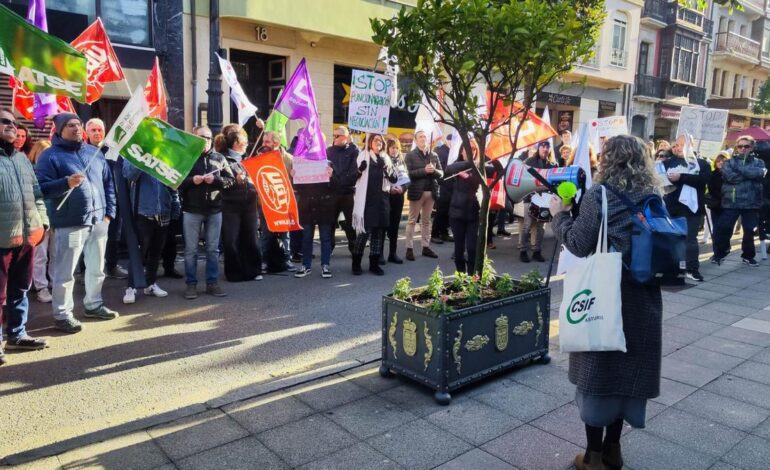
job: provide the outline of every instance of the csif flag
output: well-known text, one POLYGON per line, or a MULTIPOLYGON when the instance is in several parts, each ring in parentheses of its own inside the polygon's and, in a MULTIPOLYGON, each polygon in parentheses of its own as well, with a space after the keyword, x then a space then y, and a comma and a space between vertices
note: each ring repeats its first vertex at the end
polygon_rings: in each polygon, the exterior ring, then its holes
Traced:
POLYGON ((303 229, 299 223, 298 206, 290 180, 282 159, 280 151, 274 150, 252 158, 244 159, 242 163, 257 188, 263 213, 267 224, 267 229, 271 232, 285 232, 303 229))
POLYGON ((101 20, 98 18, 70 44, 85 55, 87 62, 87 91, 86 102, 90 104, 98 100, 101 96, 106 83, 123 80, 125 78, 120 64, 101 20))
POLYGON ((247 122, 250 117, 255 116, 258 108, 250 102, 239 82, 235 71, 229 61, 216 54, 223 75, 230 88, 230 97, 237 107, 238 113, 238 122, 241 127, 247 122))
POLYGON ((167 103, 164 84, 159 64, 159 60, 156 56, 154 65, 148 78, 144 91, 144 95, 149 108, 149 116, 167 120, 167 103))

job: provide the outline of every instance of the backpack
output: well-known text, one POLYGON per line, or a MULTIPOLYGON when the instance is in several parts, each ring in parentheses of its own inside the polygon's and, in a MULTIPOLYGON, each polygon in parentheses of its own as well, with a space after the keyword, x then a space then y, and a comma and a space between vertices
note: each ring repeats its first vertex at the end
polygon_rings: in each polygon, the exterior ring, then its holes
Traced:
POLYGON ((629 266, 624 266, 634 281, 641 284, 672 285, 684 283, 684 272, 682 266, 686 258, 687 221, 684 217, 672 218, 666 208, 662 198, 657 195, 649 195, 636 205, 632 203, 628 197, 611 188, 609 188, 631 212, 632 231, 631 242, 631 260, 629 266))

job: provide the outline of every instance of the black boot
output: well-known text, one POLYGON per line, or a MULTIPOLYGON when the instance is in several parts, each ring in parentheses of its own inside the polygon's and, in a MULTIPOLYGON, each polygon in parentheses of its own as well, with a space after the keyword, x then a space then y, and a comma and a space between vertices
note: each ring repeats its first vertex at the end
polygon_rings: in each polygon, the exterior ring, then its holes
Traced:
POLYGON ((387 263, 383 252, 383 254, 380 255, 378 261, 379 265, 386 265, 386 263, 387 263))
POLYGON ((535 251, 532 256, 532 260, 539 262, 544 262, 546 261, 543 257, 540 251, 535 251))
POLYGON ((388 258, 387 261, 391 263, 398 264, 403 264, 403 259, 397 256, 396 251, 397 250, 391 250, 388 258))
POLYGON ((358 254, 353 254, 352 257, 352 273, 355 275, 361 275, 362 273, 361 263, 362 259, 362 255, 358 254))
POLYGON ((379 263, 379 256, 371 256, 369 257, 370 261, 369 271, 372 273, 380 276, 385 274, 383 270, 380 268, 379 263))

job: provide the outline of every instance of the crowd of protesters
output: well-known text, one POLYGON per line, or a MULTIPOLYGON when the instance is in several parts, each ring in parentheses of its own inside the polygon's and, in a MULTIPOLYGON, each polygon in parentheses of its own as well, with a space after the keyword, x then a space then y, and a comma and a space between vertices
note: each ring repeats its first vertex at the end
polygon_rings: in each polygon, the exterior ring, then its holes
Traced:
MULTIPOLYGON (((55 329, 74 334, 83 328, 74 313, 73 287, 80 281, 85 288, 83 317, 102 320, 117 318, 118 313, 103 303, 102 286, 106 276, 126 281, 124 304, 137 302, 137 278, 118 263, 121 240, 135 246, 143 270, 144 296, 165 297, 169 294, 157 283, 161 265, 165 279, 185 278, 187 299, 198 298, 198 253, 204 251, 205 294, 220 297, 228 295, 220 284, 220 253, 224 254, 224 278, 229 282, 261 281, 266 272, 289 271, 298 279, 311 275, 316 228, 320 243, 320 277, 332 278, 331 260, 337 243, 335 233, 338 226, 344 233, 354 275, 363 274, 363 258, 368 246, 368 272, 383 276, 383 265, 404 263, 397 249, 404 208, 408 210, 405 232, 405 259, 438 258, 431 244, 454 243, 453 258, 457 271, 470 272, 475 264, 479 221, 479 176, 469 169, 480 160, 478 145, 472 140, 470 156, 463 147, 456 161, 450 163, 447 143, 434 148, 425 132, 415 132, 414 148, 403 155, 400 141, 372 134, 359 150, 344 125, 335 129, 327 153, 327 183, 299 184, 294 187, 302 230, 291 232, 269 232, 255 184, 241 162, 273 150, 279 151, 287 173, 294 177, 293 158, 277 132, 264 131, 259 148, 250 150, 248 135, 238 124, 227 125, 216 137, 207 127, 196 127, 192 132, 206 141, 206 147, 177 191, 166 186, 123 159, 105 160, 105 123, 95 118, 84 124, 76 114, 57 114, 50 140, 35 141, 9 110, 0 109, 0 204, 7 219, 0 224, 0 296, 4 306, 7 349, 41 349, 47 342, 27 335, 28 290, 33 287, 38 301, 52 304, 55 329), (177 239, 183 236, 184 274, 176 271, 177 239), (414 250, 415 227, 420 223, 420 251, 414 250)), ((762 255, 765 259, 770 193, 763 161, 753 152, 754 140, 742 136, 732 154, 723 151, 712 164, 699 157, 696 170, 685 171, 684 141, 662 142, 650 157, 664 166, 670 190, 665 199, 671 213, 688 219, 687 276, 702 281, 698 268, 698 233, 707 219, 706 234, 713 232, 715 264, 729 253, 731 236, 739 217, 743 228, 743 262, 756 267, 753 235, 758 226, 762 255), (680 201, 683 186, 694 188, 698 198, 693 208, 680 201)), ((571 165, 576 157, 570 132, 564 131, 555 150, 545 141, 516 157, 533 167, 546 168, 571 165)), ((525 205, 518 231, 519 260, 545 262, 541 251, 546 221, 525 205)), ((514 219, 510 201, 505 209, 490 214, 487 247, 494 248, 493 234, 511 236, 505 225, 514 219)), ((502 164, 488 161, 487 175, 502 174, 502 164)), ((591 148, 592 171, 599 163, 591 148)))

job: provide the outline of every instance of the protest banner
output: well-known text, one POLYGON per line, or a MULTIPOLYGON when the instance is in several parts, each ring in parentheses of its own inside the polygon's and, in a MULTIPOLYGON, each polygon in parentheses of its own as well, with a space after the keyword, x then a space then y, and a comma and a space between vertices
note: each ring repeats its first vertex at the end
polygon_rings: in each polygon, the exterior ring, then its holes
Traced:
POLYGON ((352 72, 350 100, 348 118, 348 128, 368 133, 384 134, 387 132, 389 117, 391 92, 393 84, 391 78, 385 75, 367 71, 354 69, 352 72))
POLYGON ((120 81, 125 79, 120 63, 110 41, 101 19, 97 18, 94 22, 75 39, 71 42, 71 46, 85 55, 87 62, 87 94, 86 103, 91 104, 98 100, 102 95, 105 83, 120 81))
POLYGON ((600 153, 602 148, 603 141, 608 138, 618 135, 626 135, 629 133, 625 116, 610 116, 612 117, 600 118, 589 121, 589 125, 588 129, 590 141, 594 148, 595 152, 600 153))
POLYGON ((263 131, 266 132, 277 132, 281 138, 281 146, 288 147, 288 141, 286 133, 286 125, 289 120, 289 118, 277 110, 273 110, 268 117, 265 123, 263 131))
POLYGON ((229 61, 215 53, 218 59, 221 71, 230 88, 230 97, 235 104, 238 112, 238 122, 241 127, 247 122, 249 118, 256 115, 257 107, 250 102, 238 80, 236 73, 229 61))
POLYGON ((728 117, 728 110, 708 108, 700 108, 685 106, 681 110, 677 132, 677 136, 684 135, 690 135, 693 139, 693 148, 697 151, 699 155, 712 159, 716 157, 717 153, 721 150, 723 142, 726 136, 726 129, 728 117))
POLYGON ((256 186, 267 225, 267 229, 272 232, 284 232, 298 230, 302 228, 299 223, 299 215, 294 192, 279 151, 275 150, 254 157, 243 160, 242 164, 256 186))
POLYGON ((105 137, 104 143, 108 148, 105 158, 108 160, 116 161, 119 155, 120 150, 137 129, 142 120, 149 115, 149 108, 144 96, 142 87, 137 87, 136 91, 132 94, 130 99, 125 106, 105 137))
POLYGON ((163 120, 167 119, 167 102, 164 84, 160 69, 158 56, 156 57, 154 64, 143 92, 149 108, 149 115, 163 120))
POLYGON ((302 184, 325 183, 329 181, 327 170, 329 163, 325 160, 310 160, 298 158, 293 160, 293 168, 294 172, 293 181, 294 184, 302 184))
POLYGON ((86 103, 87 63, 84 55, 60 39, 44 32, 0 4, 0 71, 16 77, 28 89, 33 92, 72 97, 82 103, 86 103))
MULTIPOLYGON (((490 136, 486 149, 486 156, 491 159, 495 159, 510 155, 515 150, 510 143, 516 136, 520 121, 519 117, 524 114, 522 103, 514 102, 509 105, 500 102, 494 110, 492 128, 498 127, 490 136), (510 118, 510 123, 501 126, 498 124, 510 118)), ((515 143, 515 149, 518 150, 548 139, 556 135, 555 130, 532 111, 526 111, 526 119, 518 133, 518 138, 515 143)))

